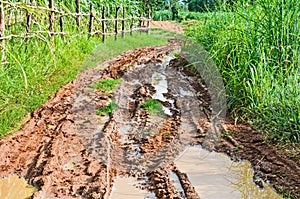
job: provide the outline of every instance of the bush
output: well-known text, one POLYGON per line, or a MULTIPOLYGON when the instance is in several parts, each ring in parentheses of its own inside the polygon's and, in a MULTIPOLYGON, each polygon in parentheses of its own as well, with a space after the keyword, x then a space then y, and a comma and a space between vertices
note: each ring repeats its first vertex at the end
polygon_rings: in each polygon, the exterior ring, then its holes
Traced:
POLYGON ((153 20, 157 21, 161 21, 172 20, 172 12, 169 10, 164 10, 162 11, 155 11, 153 15, 153 20))

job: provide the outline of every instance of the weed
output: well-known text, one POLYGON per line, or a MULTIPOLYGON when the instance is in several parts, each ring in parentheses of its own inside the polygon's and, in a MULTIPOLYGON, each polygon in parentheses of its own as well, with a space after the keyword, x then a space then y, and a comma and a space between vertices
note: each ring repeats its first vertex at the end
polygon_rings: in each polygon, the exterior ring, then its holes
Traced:
POLYGON ((162 108, 162 104, 157 100, 153 99, 150 99, 141 104, 141 108, 143 108, 147 110, 151 115, 161 115, 163 112, 162 108))
POLYGON ((118 108, 116 104, 114 103, 116 102, 111 101, 107 106, 97 109, 96 112, 97 115, 109 115, 112 111, 117 109, 118 108))
POLYGON ((105 80, 101 80, 96 84, 91 85, 93 86, 91 87, 96 88, 101 92, 106 93, 110 93, 116 88, 117 84, 121 83, 122 81, 122 79, 103 79, 105 80))

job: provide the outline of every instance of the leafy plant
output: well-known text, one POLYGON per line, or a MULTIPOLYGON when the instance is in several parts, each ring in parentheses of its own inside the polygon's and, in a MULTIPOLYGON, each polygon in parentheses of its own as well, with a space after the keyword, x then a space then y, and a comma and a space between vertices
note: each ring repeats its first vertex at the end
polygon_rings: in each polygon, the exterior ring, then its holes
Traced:
POLYGON ((110 93, 116 88, 117 84, 121 83, 122 81, 122 79, 103 79, 105 80, 100 80, 97 84, 93 84, 92 87, 96 88, 101 92, 110 93))
POLYGON ((112 111, 117 109, 118 108, 116 104, 114 103, 116 102, 111 101, 107 106, 97 109, 96 112, 97 115, 109 115, 112 111))
POLYGON ((159 115, 163 113, 162 106, 162 104, 157 100, 154 99, 150 99, 141 104, 141 108, 143 108, 147 110, 151 115, 159 115))

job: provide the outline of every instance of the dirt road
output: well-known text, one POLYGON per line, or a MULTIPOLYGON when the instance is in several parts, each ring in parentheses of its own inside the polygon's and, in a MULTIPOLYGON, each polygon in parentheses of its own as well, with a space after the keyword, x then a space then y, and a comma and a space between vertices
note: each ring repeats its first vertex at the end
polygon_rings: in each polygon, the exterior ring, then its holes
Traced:
MULTIPOLYGON (((74 81, 66 85, 46 103, 32 113, 30 119, 23 125, 23 129, 13 135, 0 140, 0 176, 4 177, 14 173, 25 178, 28 182, 39 190, 33 197, 38 198, 52 197, 65 198, 107 198, 111 195, 113 183, 117 176, 128 176, 140 178, 142 182, 139 186, 143 189, 155 194, 156 198, 199 198, 188 177, 173 164, 173 158, 188 144, 201 144, 205 137, 208 119, 206 110, 209 106, 210 98, 204 85, 192 73, 181 66, 184 62, 173 57, 166 63, 166 56, 180 47, 177 40, 171 40, 168 45, 157 47, 148 47, 129 51, 113 59, 100 64, 98 68, 85 71, 74 81), (93 85, 94 81, 120 78, 124 81, 114 94, 103 93, 86 86, 93 85), (184 100, 191 96, 195 96, 192 106, 197 106, 200 111, 194 115, 198 116, 198 120, 192 122, 182 113, 184 100), (141 107, 149 98, 154 98, 162 104, 163 115, 153 115, 141 107), (164 82, 164 75, 171 77, 182 76, 177 83, 190 90, 183 91, 178 84, 170 84, 170 88, 160 94, 157 86, 164 82), (105 108, 114 99, 120 108, 107 115, 96 115, 96 109, 105 108), (176 173, 184 191, 184 196, 172 181, 169 175, 170 172, 176 173), (129 81, 133 77, 138 77, 146 83, 129 81), (141 162, 145 162, 146 166, 152 165, 150 170, 145 169, 141 162), (181 135, 186 133, 192 136, 185 140, 181 135), (122 104, 130 107, 123 111, 122 104), (129 133, 139 129, 139 134, 129 133), (161 68, 161 72, 155 73, 156 68, 161 68), (157 76, 146 76, 151 72, 157 76), (130 118, 128 123, 120 122, 130 118), (186 121, 183 127, 179 121, 186 121), (122 129, 131 129, 123 133, 122 129), (94 108, 91 113, 90 105, 94 108), (177 95, 184 95, 177 99, 177 95), (141 137, 140 129, 143 129, 141 137)), ((262 184, 262 180, 267 181, 277 189, 295 193, 295 198, 299 198, 300 164, 296 158, 288 157, 286 153, 280 152, 274 147, 263 142, 262 136, 247 126, 235 126, 228 121, 224 129, 235 133, 220 140, 215 149, 226 153, 236 159, 247 159, 252 163, 255 173, 255 179, 258 184, 262 184)))

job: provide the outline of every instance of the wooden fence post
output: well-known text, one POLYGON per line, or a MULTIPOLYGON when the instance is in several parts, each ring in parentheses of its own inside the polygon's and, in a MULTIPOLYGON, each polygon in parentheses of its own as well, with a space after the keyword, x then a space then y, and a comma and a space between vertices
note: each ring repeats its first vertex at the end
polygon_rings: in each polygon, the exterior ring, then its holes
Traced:
MULTIPOLYGON (((4 12, 3 3, 4 2, 0 1, 0 37, 4 37, 5 35, 5 17, 4 12)), ((5 52, 5 39, 1 39, 1 62, 3 65, 6 61, 5 52)))
POLYGON ((94 18, 93 9, 93 5, 91 2, 90 7, 90 17, 88 31, 90 35, 91 36, 92 36, 91 33, 92 33, 93 25, 93 16, 94 18))
POLYGON ((106 40, 106 34, 105 19, 105 8, 103 5, 102 12, 102 40, 104 44, 106 40))
MULTIPOLYGON (((31 19, 31 15, 32 17, 31 12, 30 14, 27 10, 26 16, 27 14, 26 20, 27 18, 26 23, 26 36, 29 36, 30 34, 31 19)), ((28 44, 28 37, 26 37, 25 42, 26 40, 26 44, 28 44)))
POLYGON ((80 12, 80 0, 76 0, 76 14, 77 12, 76 19, 77 28, 79 31, 80 25, 80 14, 79 16, 80 12))
POLYGON ((127 8, 123 7, 123 13, 122 26, 122 38, 124 38, 125 34, 125 21, 126 13, 126 9, 127 8))
POLYGON ((142 15, 140 11, 139 18, 139 29, 140 35, 142 32, 142 28, 141 30, 142 26, 142 15))
POLYGON ((115 23, 115 40, 117 40, 118 36, 118 12, 120 8, 121 7, 116 7, 115 23))
MULTIPOLYGON (((64 33, 64 29, 63 25, 64 21, 63 16, 63 12, 62 14, 63 10, 61 6, 60 7, 60 11, 61 13, 59 18, 60 32, 63 33, 64 33)), ((61 35, 61 36, 64 41, 65 41, 64 34, 61 35)))
POLYGON ((50 25, 49 26, 49 32, 50 32, 49 34, 51 39, 53 39, 54 31, 55 16, 53 15, 55 14, 54 9, 54 0, 49 0, 49 7, 50 11, 49 20, 50 25))
POLYGON ((134 23, 134 17, 133 14, 131 18, 130 31, 130 36, 132 36, 134 23))
POLYGON ((151 16, 151 10, 149 7, 148 11, 148 15, 147 28, 147 34, 150 34, 150 30, 151 26, 150 28, 151 16))

